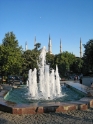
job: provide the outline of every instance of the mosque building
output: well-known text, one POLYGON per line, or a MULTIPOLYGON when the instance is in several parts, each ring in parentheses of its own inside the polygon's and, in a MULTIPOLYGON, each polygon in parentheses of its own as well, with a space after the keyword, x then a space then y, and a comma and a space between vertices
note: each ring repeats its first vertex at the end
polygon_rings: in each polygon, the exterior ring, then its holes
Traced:
POLYGON ((82 58, 82 46, 81 37, 80 40, 80 58, 82 58))
MULTIPOLYGON (((48 53, 53 54, 52 51, 52 42, 50 36, 49 34, 49 36, 48 48, 47 52, 50 52, 48 53)), ((82 58, 82 46, 81 37, 80 40, 80 58, 82 58)), ((60 53, 62 53, 62 43, 60 38, 60 53)), ((28 50, 27 41, 25 44, 25 51, 28 50)), ((35 48, 36 41, 36 37, 35 35, 34 46, 35 48)))

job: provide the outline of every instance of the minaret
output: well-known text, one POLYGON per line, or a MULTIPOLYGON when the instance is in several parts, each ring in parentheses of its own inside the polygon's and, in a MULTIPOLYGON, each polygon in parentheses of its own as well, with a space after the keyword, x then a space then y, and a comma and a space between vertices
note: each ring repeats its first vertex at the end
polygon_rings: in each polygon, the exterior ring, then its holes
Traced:
POLYGON ((81 37, 80 40, 80 58, 82 58, 82 46, 81 37))
POLYGON ((62 47, 61 38, 60 41, 60 53, 62 53, 62 47))
POLYGON ((28 49, 27 44, 27 40, 25 43, 25 51, 29 50, 28 49))
POLYGON ((34 44, 34 49, 35 47, 36 41, 36 37, 35 35, 34 44))
POLYGON ((48 50, 49 53, 52 54, 52 46, 50 36, 49 34, 49 39, 48 50))

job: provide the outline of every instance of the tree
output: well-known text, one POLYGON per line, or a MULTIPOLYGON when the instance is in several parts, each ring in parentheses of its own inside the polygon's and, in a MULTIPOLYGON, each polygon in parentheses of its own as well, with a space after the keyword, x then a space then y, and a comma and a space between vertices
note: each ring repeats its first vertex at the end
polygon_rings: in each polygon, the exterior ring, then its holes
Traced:
POLYGON ((48 51, 46 54, 46 64, 49 64, 50 66, 50 68, 54 68, 54 58, 55 56, 54 55, 49 53, 48 51))
POLYGON ((79 74, 83 72, 83 59, 78 57, 76 57, 74 62, 73 63, 70 68, 72 71, 72 72, 76 73, 80 73, 79 74))
POLYGON ((24 82, 27 80, 28 74, 29 69, 33 69, 32 70, 35 68, 39 69, 38 68, 38 63, 37 65, 38 61, 40 52, 38 50, 34 49, 35 50, 28 50, 23 53, 23 56, 24 62, 22 66, 22 73, 24 78, 24 82))
POLYGON ((83 56, 84 61, 84 65, 86 70, 85 71, 87 72, 92 71, 93 73, 93 39, 89 40, 86 44, 84 44, 85 51, 84 52, 84 58, 83 56))
POLYGON ((61 77, 65 75, 65 74, 71 70, 70 68, 73 63, 75 60, 75 55, 72 54, 66 51, 67 52, 60 53, 62 54, 55 55, 55 57, 54 61, 55 65, 57 64, 59 68, 59 72, 61 77))
POLYGON ((41 46, 41 44, 40 43, 36 43, 35 45, 35 49, 38 50, 38 48, 42 47, 41 46))
POLYGON ((37 68, 38 68, 37 62, 38 62, 39 55, 39 51, 35 50, 28 50, 24 52, 23 55, 24 62, 23 65, 23 69, 24 71, 28 71, 30 69, 34 70, 32 69, 37 68))
POLYGON ((18 42, 18 41, 13 33, 14 32, 10 32, 6 33, 1 46, 0 47, 0 62, 1 70, 2 74, 7 75, 16 74, 20 74, 22 69, 22 61, 23 63, 22 54, 22 47, 19 47, 18 42))

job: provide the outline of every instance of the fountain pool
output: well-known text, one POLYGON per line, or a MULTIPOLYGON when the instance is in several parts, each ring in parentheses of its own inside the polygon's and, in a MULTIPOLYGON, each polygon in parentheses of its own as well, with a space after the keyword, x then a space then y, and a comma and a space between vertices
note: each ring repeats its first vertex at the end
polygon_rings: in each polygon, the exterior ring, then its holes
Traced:
POLYGON ((5 97, 5 100, 10 101, 17 103, 21 103, 19 104, 25 103, 29 104, 30 103, 37 103, 53 101, 54 102, 73 101, 77 100, 83 97, 83 95, 78 93, 77 93, 69 88, 62 88, 62 87, 60 83, 60 79, 58 71, 58 68, 56 64, 56 70, 52 69, 51 68, 51 73, 50 70, 49 65, 46 64, 46 49, 47 48, 43 47, 40 54, 39 59, 38 65, 39 69, 39 74, 38 72, 39 78, 39 83, 37 83, 37 70, 38 69, 34 68, 33 72, 32 69, 29 70, 28 75, 27 85, 19 88, 18 89, 14 89, 9 92, 5 97))
POLYGON ((38 105, 40 103, 56 102, 64 102, 75 101, 80 99, 84 97, 85 95, 85 94, 75 89, 70 88, 66 88, 66 89, 63 87, 61 87, 62 93, 63 94, 62 97, 58 97, 50 100, 51 99, 46 100, 42 99, 36 100, 38 99, 33 99, 29 96, 27 92, 28 92, 28 90, 26 86, 22 86, 19 88, 13 89, 7 93, 5 97, 4 98, 5 100, 17 103, 18 104, 32 104, 33 103, 38 105))

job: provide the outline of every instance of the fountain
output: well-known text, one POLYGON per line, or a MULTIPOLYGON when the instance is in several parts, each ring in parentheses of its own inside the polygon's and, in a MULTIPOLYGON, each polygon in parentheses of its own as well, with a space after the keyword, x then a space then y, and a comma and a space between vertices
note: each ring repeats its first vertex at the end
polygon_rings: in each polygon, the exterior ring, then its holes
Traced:
MULTIPOLYGON (((77 108, 81 109, 82 111, 85 107, 85 109, 89 106, 87 104, 84 104, 84 100, 82 103, 82 99, 81 101, 76 101, 79 100, 85 96, 85 94, 78 93, 75 88, 74 90, 73 87, 69 88, 65 88, 61 87, 60 82, 58 70, 57 64, 55 72, 52 68, 50 71, 49 65, 46 64, 46 50, 44 46, 41 51, 41 53, 39 57, 38 68, 39 66, 39 82, 37 82, 37 70, 35 67, 33 71, 30 69, 28 74, 28 78, 27 85, 22 85, 18 88, 13 88, 6 94, 6 90, 2 91, 0 95, 1 96, 0 109, 1 110, 14 114, 34 114, 38 113, 55 112, 65 112, 71 110, 76 110, 77 108), (2 94, 5 94, 4 99, 2 99, 2 94), (70 101, 70 104, 67 102, 70 101), (78 103, 78 107, 77 106, 78 103), (63 103, 64 102, 66 103, 63 103)), ((70 82, 69 83, 75 84, 77 83, 70 82)), ((93 103, 92 100, 88 103, 93 103)), ((70 86, 68 83, 69 87, 71 87, 70 86)), ((81 83, 80 86, 81 88, 81 83)), ((74 85, 70 85, 72 86, 74 85)), ((85 100, 87 99, 83 99, 85 100)))
MULTIPOLYGON (((60 84, 60 79, 58 71, 58 69, 57 64, 55 71, 54 69, 50 69, 49 65, 46 64, 46 49, 44 46, 41 50, 41 53, 40 53, 38 65, 39 69, 38 73, 39 79, 39 81, 37 81, 37 70, 38 69, 34 68, 33 72, 32 69, 29 70, 28 75, 27 85, 20 86, 20 88, 14 88, 8 93, 7 94, 4 98, 5 100, 14 102, 20 104, 32 104, 33 102, 34 106, 36 103, 37 105, 43 103, 54 102, 58 102, 73 101, 77 100, 83 97, 85 95, 77 92, 76 92, 70 88, 65 88, 61 85, 60 84)), ((70 86, 72 86, 77 83, 75 83, 70 86)), ((70 81, 69 84, 71 83, 70 81)))
POLYGON ((40 54, 39 59, 38 68, 39 66, 39 83, 37 83, 37 70, 35 67, 33 72, 32 69, 30 69, 28 75, 28 79, 27 84, 29 93, 28 94, 31 98, 32 99, 40 99, 49 100, 53 99, 57 97, 61 97, 62 96, 60 82, 58 70, 58 68, 56 64, 56 68, 55 72, 54 69, 52 69, 50 74, 50 70, 49 65, 46 64, 46 49, 47 48, 43 47, 40 54))

